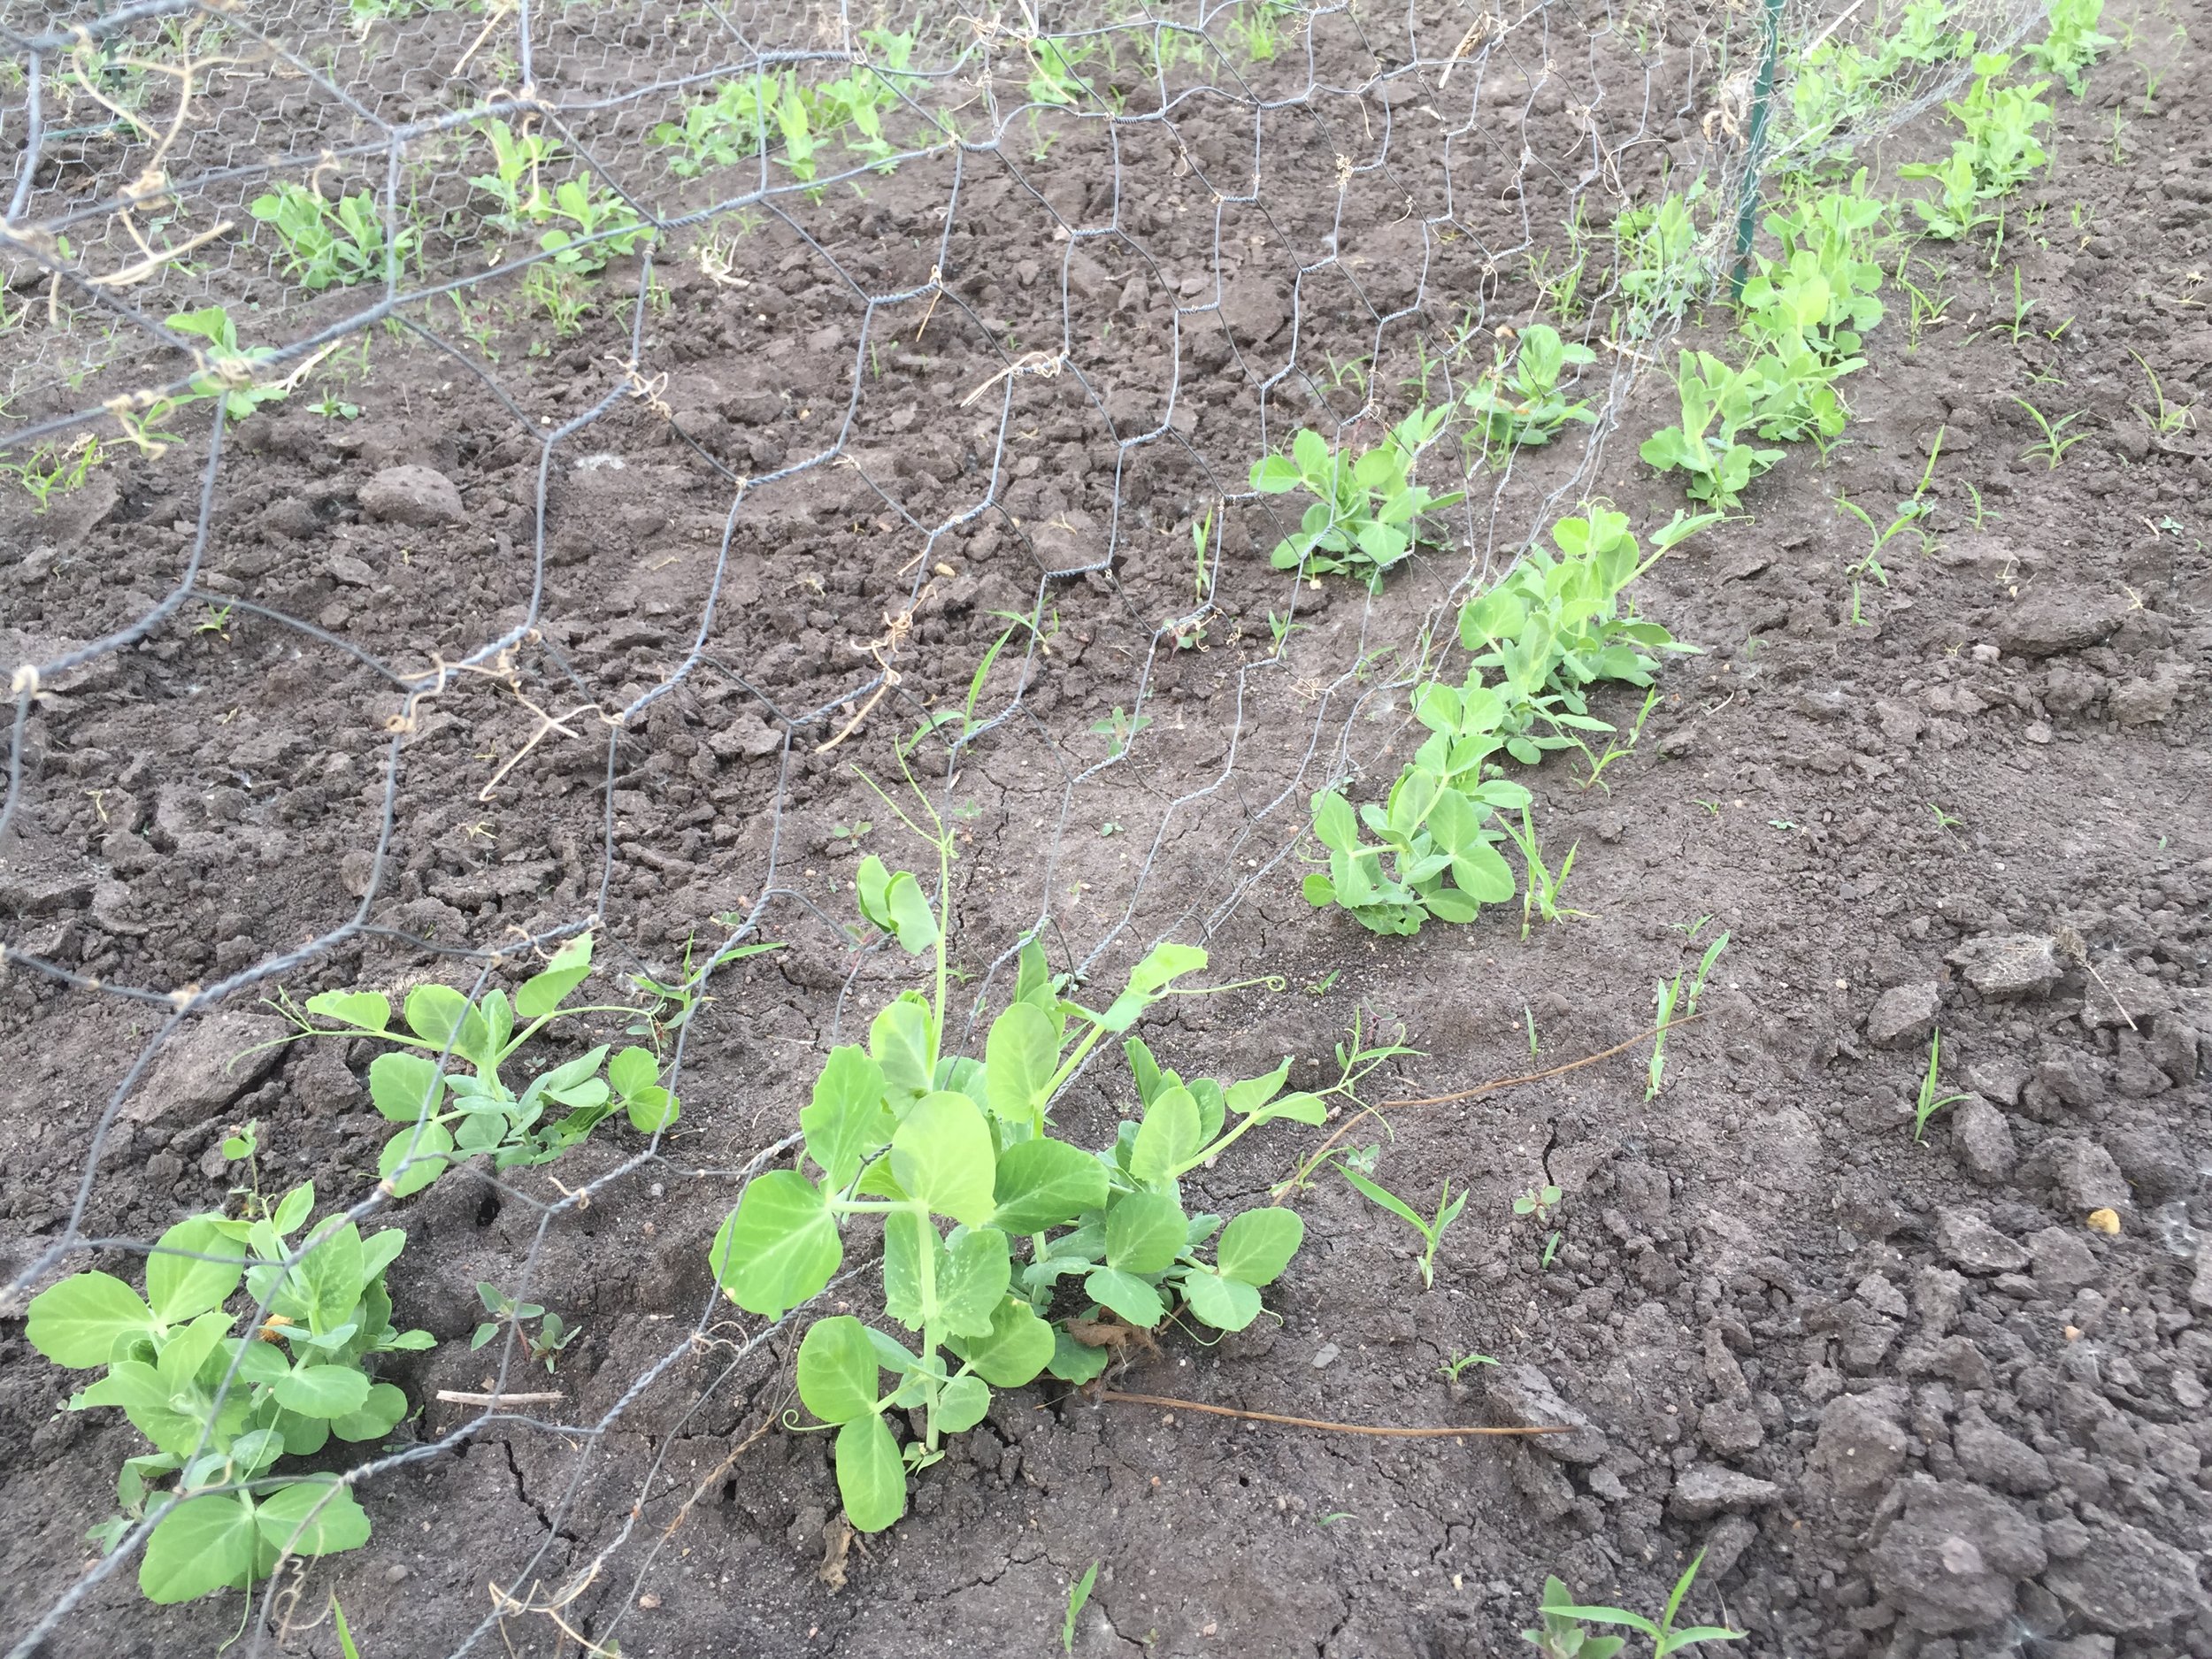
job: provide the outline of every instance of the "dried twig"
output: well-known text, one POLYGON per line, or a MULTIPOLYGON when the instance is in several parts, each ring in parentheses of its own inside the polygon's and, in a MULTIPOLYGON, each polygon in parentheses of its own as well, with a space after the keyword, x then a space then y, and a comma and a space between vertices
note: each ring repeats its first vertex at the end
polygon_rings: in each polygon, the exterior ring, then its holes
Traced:
POLYGON ((1471 1426, 1466 1427, 1409 1427, 1356 1425, 1234 1409, 1167 1396, 1107 1390, 1095 1395, 1101 1402, 1128 1403, 1337 1433, 1402 1439, 1455 1439, 1466 1436, 1515 1437, 1572 1432, 1572 1425, 1520 1427, 1471 1426))
POLYGON ((434 1397, 441 1402, 488 1407, 563 1403, 566 1397, 558 1391, 518 1393, 503 1394, 447 1389, 436 1390, 434 1397))

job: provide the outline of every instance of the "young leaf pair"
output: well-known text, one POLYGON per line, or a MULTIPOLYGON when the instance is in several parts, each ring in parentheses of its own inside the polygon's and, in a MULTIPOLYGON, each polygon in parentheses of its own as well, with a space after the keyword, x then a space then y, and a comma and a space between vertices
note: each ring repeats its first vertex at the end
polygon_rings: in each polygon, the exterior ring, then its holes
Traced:
POLYGON ((311 1184, 288 1192, 269 1217, 250 1222, 204 1214, 171 1226, 148 1256, 143 1294, 104 1271, 73 1274, 32 1301, 25 1334, 38 1351, 63 1366, 105 1372, 69 1401, 71 1409, 116 1406, 156 1449, 125 1461, 116 1490, 122 1513, 92 1530, 93 1540, 110 1550, 154 1507, 158 1514, 138 1574, 142 1591, 155 1602, 180 1601, 265 1578, 283 1553, 315 1556, 365 1543, 370 1523, 346 1486, 324 1474, 273 1480, 267 1473, 282 1457, 314 1455, 330 1440, 380 1441, 406 1413, 405 1397, 394 1385, 374 1381, 367 1363, 374 1354, 432 1347, 427 1332, 396 1330, 383 1274, 406 1241, 397 1228, 363 1237, 352 1223, 325 1220, 301 1246, 291 1241, 314 1207, 311 1184), (234 1336, 237 1317, 222 1308, 242 1284, 265 1311, 257 1330, 234 1336))

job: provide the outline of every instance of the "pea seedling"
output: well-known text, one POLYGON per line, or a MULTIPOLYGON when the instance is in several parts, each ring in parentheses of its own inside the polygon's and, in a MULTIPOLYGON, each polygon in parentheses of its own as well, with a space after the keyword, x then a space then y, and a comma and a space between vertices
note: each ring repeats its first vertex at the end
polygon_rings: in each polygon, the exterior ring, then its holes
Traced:
POLYGON ((1344 447, 1333 448, 1319 432, 1305 429, 1295 434, 1288 455, 1269 454, 1252 466, 1250 483, 1260 493, 1272 495, 1303 489, 1316 497, 1295 532, 1279 541, 1270 556, 1272 567, 1310 576, 1340 572, 1356 577, 1372 592, 1379 592, 1384 575, 1425 538, 1421 516, 1463 500, 1463 491, 1438 496, 1410 480, 1416 456, 1434 439, 1451 412, 1448 407, 1414 411, 1376 445, 1355 457, 1344 447))
POLYGON ((1468 1195, 1464 1190, 1455 1201, 1450 1195, 1448 1177, 1445 1182, 1434 1217, 1426 1220, 1406 1202, 1374 1181, 1345 1166, 1339 1169, 1344 1179, 1370 1200, 1407 1222, 1425 1241, 1425 1248, 1417 1263, 1425 1288, 1432 1287, 1434 1262, 1443 1234, 1463 1210, 1468 1195))
POLYGON ((1312 1094, 1283 1092, 1290 1061, 1263 1077, 1224 1085, 1163 1070, 1140 1040, 1124 1043, 1142 1110, 1102 1154, 1085 1151, 1050 1133, 1048 1105, 1104 1036, 1122 1033, 1208 959, 1194 947, 1163 942, 1135 965, 1121 995, 1097 1012, 1070 1000, 1033 939, 1020 949, 1012 1003, 989 1024, 981 1061, 949 1052, 945 1044, 953 831, 917 788, 918 816, 868 780, 891 812, 938 856, 934 905, 914 873, 865 858, 854 884, 861 914, 909 954, 933 961, 933 992, 905 991, 876 1015, 865 1045, 844 1044, 827 1056, 800 1121, 806 1148, 802 1166, 755 1176, 714 1237, 709 1259, 718 1284, 737 1307, 777 1319, 820 1294, 844 1263, 843 1230, 854 1217, 879 1217, 883 1229, 883 1313, 920 1340, 914 1348, 844 1314, 817 1320, 800 1342, 795 1381, 807 1411, 836 1431, 835 1471, 848 1519, 860 1532, 883 1531, 905 1511, 907 1476, 942 1458, 942 1440, 982 1420, 995 1388, 1021 1386, 1043 1371, 1078 1384, 1099 1375, 1110 1356, 1073 1333, 1110 1313, 1125 1325, 1151 1331, 1177 1309, 1220 1331, 1244 1329, 1303 1238, 1302 1222, 1285 1208, 1251 1210, 1227 1221, 1186 1214, 1179 1182, 1257 1126, 1281 1118, 1318 1125, 1326 1109, 1312 1094), (889 1425, 892 1413, 919 1411, 920 1436, 902 1449, 889 1425), (1080 1284, 1071 1321, 1055 1328, 1044 1316, 1068 1302, 1061 1280, 1080 1284))
POLYGON ((404 1030, 393 1029, 391 1002, 374 992, 326 992, 309 998, 303 1007, 280 995, 273 1005, 298 1029, 280 1043, 317 1037, 369 1038, 401 1050, 379 1056, 368 1067, 371 1101, 380 1114, 400 1125, 380 1156, 379 1171, 394 1196, 407 1196, 428 1186, 449 1166, 476 1153, 489 1153, 496 1169, 546 1164, 580 1142, 619 1107, 638 1133, 650 1135, 672 1127, 680 1113, 674 1095, 660 1084, 658 1061, 651 1049, 633 1046, 611 1054, 606 1043, 537 1073, 518 1094, 505 1082, 501 1071, 526 1043, 562 1016, 602 1013, 646 1018, 655 1011, 625 1004, 563 1006, 591 970, 592 938, 587 933, 565 942, 543 970, 520 985, 512 999, 495 988, 473 1002, 458 990, 435 983, 415 987, 403 1000, 404 1030), (468 1064, 473 1075, 446 1071, 454 1059, 468 1064), (334 1021, 335 1029, 316 1025, 311 1017, 334 1021), (553 1107, 567 1109, 549 1120, 553 1107))
POLYGON ((1587 345, 1564 342, 1556 329, 1540 323, 1522 332, 1509 373, 1502 359, 1466 395, 1465 406, 1479 423, 1480 438, 1496 465, 1503 465, 1516 449, 1548 445, 1569 421, 1594 424, 1596 419, 1585 401, 1570 403, 1559 389, 1563 369, 1594 363, 1595 354, 1587 345))
POLYGON ((117 1406, 156 1449, 125 1460, 116 1485, 121 1513, 92 1530, 91 1539, 110 1552, 151 1518, 138 1578, 142 1594, 157 1603, 180 1602, 265 1578, 283 1555, 314 1556, 360 1547, 370 1536, 370 1520, 345 1483, 328 1474, 270 1475, 280 1459, 317 1454, 329 1440, 381 1441, 408 1410, 401 1389, 373 1379, 373 1356, 433 1347, 428 1332, 396 1330, 383 1278, 407 1240, 396 1227, 364 1238, 352 1222, 331 1217, 295 1244, 316 1202, 312 1183, 289 1190, 267 1215, 250 1219, 195 1215, 167 1229, 147 1258, 143 1294, 104 1271, 75 1273, 31 1301, 25 1336, 42 1355, 66 1368, 105 1371, 103 1378, 70 1398, 70 1409, 117 1406), (257 1326, 233 1336, 239 1317, 222 1309, 242 1284, 256 1303, 257 1326))

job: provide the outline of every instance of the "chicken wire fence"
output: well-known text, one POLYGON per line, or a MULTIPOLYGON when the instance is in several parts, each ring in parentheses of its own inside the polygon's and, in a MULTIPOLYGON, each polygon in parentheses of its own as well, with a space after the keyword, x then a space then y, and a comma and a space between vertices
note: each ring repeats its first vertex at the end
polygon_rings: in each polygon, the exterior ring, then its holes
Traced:
MULTIPOLYGON (((731 980, 724 949, 675 956, 660 895, 724 857, 723 948, 777 927, 838 964, 828 1033, 886 969, 792 870, 795 786, 852 757, 885 773, 906 757, 948 809, 971 766, 1043 777, 1045 810, 1003 832, 1027 910, 972 987, 979 1011, 1022 936, 1041 933, 1082 972, 1171 936, 1204 941, 1297 861, 1308 798, 1386 750, 1454 607, 1596 486, 1634 392, 1727 269, 1763 159, 1863 145, 1932 105, 1964 71, 1952 58, 1905 62, 1844 127, 1806 122, 1796 69, 1819 42, 1888 26, 1868 7, 1536 4, 1510 16, 1469 4, 928 9, 529 0, 150 0, 57 18, 46 4, 0 5, 0 127, 9 142, 0 346, 18 580, 0 619, 12 703, 0 841, 10 1022, 23 1042, 94 1001, 142 1010, 137 1048, 71 1156, 74 1187, 11 1240, 7 1312, 71 1266, 146 1256, 152 1241, 107 1229, 152 1151, 135 1102, 211 1010, 357 981, 365 946, 472 992, 589 928, 628 966, 703 995, 731 980), (1542 319, 1596 348, 1576 388, 1594 418, 1545 449, 1490 453, 1455 414, 1418 465, 1465 498, 1438 516, 1419 579, 1356 598, 1356 626, 1306 628, 1322 602, 1294 570, 1251 577, 1289 525, 1250 485, 1251 465, 1310 426, 1333 444, 1371 444, 1409 407, 1448 408, 1494 380, 1503 334, 1542 319), (272 676, 213 687, 232 705, 329 687, 374 732, 359 773, 330 769, 323 819, 257 824, 270 780, 322 776, 293 745, 257 759, 176 675, 125 685, 118 667, 250 626, 272 676), (487 842, 535 810, 531 780, 567 748, 592 752, 591 806, 559 896, 494 892, 453 937, 421 938, 422 849, 471 816, 487 842), (694 585, 652 601, 641 644, 586 579, 604 540, 578 503, 625 470, 709 491, 694 585), (337 524, 376 533, 353 472, 349 424, 396 386, 408 425, 462 430, 452 505, 391 510, 381 572, 356 558, 334 600, 313 541, 337 524), (326 913, 204 947, 119 918, 174 862, 267 868, 305 856, 326 913), (712 695, 769 738, 692 756, 689 824, 636 806, 651 760, 712 695), (1194 649, 1219 652, 1217 741, 1194 765, 1152 725, 1167 666, 1194 649), (939 618, 961 570, 988 565, 1021 599, 983 664, 939 618), (226 810, 115 847, 99 769, 121 803, 170 785, 237 796, 226 810), (1090 728, 1039 710, 1073 638, 1095 636, 1090 728), (127 766, 82 734, 118 699, 175 731, 127 766), (804 630, 841 638, 796 656, 759 573, 805 561, 804 630), (1686 202, 1691 235, 1640 268, 1639 210, 1686 202), (1139 853, 1102 872, 1071 844, 1108 818, 1139 853), (398 579, 392 559, 478 572, 459 597, 398 579), (838 569, 870 560, 895 573, 868 604, 838 569)), ((573 1447, 543 1541, 485 1609, 452 1609, 457 1655, 536 1615, 603 1646, 617 1640, 701 1483, 649 1459, 624 1513, 584 1514, 625 1413, 688 1356, 711 1363, 675 1424, 718 1435, 758 1411, 782 1322, 741 1321, 713 1297, 588 1420, 504 1405, 529 1360, 508 1331, 484 1406, 343 1472, 360 1489, 494 1428, 573 1447)), ((680 1136, 641 1136, 572 1189, 472 1172, 536 1222, 515 1299, 531 1298, 553 1222, 640 1171, 687 1176, 716 1215, 797 1138, 730 1128, 716 1161, 680 1136)), ((166 1497, 10 1632, 19 1655, 118 1596, 166 1497)), ((282 1634, 303 1580, 279 1571, 259 1594, 251 1644, 282 1634)), ((2017 35, 2029 12, 2002 4, 1944 12, 1991 43, 2017 35)), ((716 1039, 687 1024, 667 1034, 668 1081, 682 1094, 687 1048, 716 1039)), ((641 556, 687 531, 631 502, 641 556)), ((345 1218, 404 1208, 365 1181, 345 1218)))

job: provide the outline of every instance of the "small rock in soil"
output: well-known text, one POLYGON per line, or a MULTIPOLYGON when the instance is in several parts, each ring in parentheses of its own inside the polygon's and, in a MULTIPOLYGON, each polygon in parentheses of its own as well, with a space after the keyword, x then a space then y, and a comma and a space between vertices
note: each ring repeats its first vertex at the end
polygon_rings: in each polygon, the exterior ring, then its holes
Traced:
POLYGON ((1756 1413, 1746 1401, 1728 1400, 1706 1405, 1699 1418, 1699 1436, 1711 1451, 1724 1456, 1740 1456, 1757 1448, 1764 1440, 1764 1430, 1756 1413))
POLYGON ((2070 1137, 2055 1137, 2039 1149, 2038 1161, 2045 1163, 2063 1202, 2078 1216, 2098 1209, 2109 1209, 2124 1215, 2132 1206, 2132 1194, 2113 1157, 2095 1142, 2070 1137))
POLYGON ((2142 1204, 2151 1209, 2187 1195, 2195 1184, 2194 1161, 2169 1127, 2154 1123, 2120 1128, 2103 1136, 2105 1148, 2142 1204))
POLYGON ((1486 1395, 1494 1422, 1502 1426, 1530 1427, 1567 1425, 1572 1432, 1532 1437, 1536 1447, 1559 1461, 1586 1465, 1596 1463, 1605 1451, 1605 1436, 1586 1415, 1563 1401, 1542 1371, 1533 1365, 1517 1364, 1486 1380, 1486 1395))
POLYGON ((360 488, 358 498, 362 511, 370 518, 419 527, 431 527, 461 523, 465 516, 460 493, 451 480, 430 467, 410 464, 382 470, 360 488))
POLYGON ((1987 1101, 1976 1094, 1953 1108, 1953 1132, 1962 1160, 1973 1178, 1988 1185, 2001 1182, 2010 1176, 2018 1160, 2014 1138, 2003 1114, 1987 1101))
POLYGON ((2013 1613, 2016 1585, 2042 1571, 2047 1563, 2039 1526, 2004 1499, 1975 1486, 1917 1478, 1907 1485, 1903 1516, 1888 1526, 1870 1556, 1876 1588, 1900 1611, 1909 1629, 1936 1635, 1974 1630, 2008 1619, 2013 1613))
POLYGON ((1904 1465, 1908 1440, 1903 1429, 1857 1395, 1845 1395, 1832 1401, 1824 1411, 1811 1458, 1813 1465, 1826 1471, 1836 1492, 1847 1497, 1871 1497, 1886 1488, 1904 1465))
POLYGON ((1709 1586, 1717 1586, 1724 1579, 1758 1534, 1755 1524, 1744 1516, 1733 1513, 1722 1517, 1707 1535, 1700 1581, 1709 1586))
POLYGON ((1967 983, 1982 996, 1993 999, 2045 995, 2058 980, 2062 973, 2051 938, 2027 934, 1987 935, 1970 939, 1948 956, 1946 961, 1962 969, 1967 983))
POLYGON ((1936 1020, 1940 995, 1937 986, 1930 982, 1895 986, 1882 993, 1867 1017, 1866 1030, 1869 1041, 1882 1048, 1899 1048, 1926 1036, 1936 1020))
POLYGON ((2038 1284, 2055 1293, 2070 1296, 2072 1291, 2096 1279, 2098 1271, 2096 1262, 2084 1240, 2061 1227, 2048 1227, 2032 1234, 2027 1240, 2038 1284))
POLYGON ((1945 1258, 1968 1273, 1986 1274, 2018 1271, 2030 1259, 2026 1250, 1978 1217, 1955 1210, 1939 1210, 1935 1228, 1936 1245, 1945 1258))
POLYGON ((2108 711, 2111 718, 2124 726, 2162 721, 2172 712, 2185 681, 2177 673, 2131 679, 2115 687, 2108 695, 2108 711))
POLYGON ((1670 1513, 1679 1519, 1696 1521, 1709 1518, 1723 1511, 1740 1511, 1770 1503, 1780 1496, 1781 1488, 1774 1483, 1717 1464, 1702 1463, 1693 1466, 1677 1480, 1669 1505, 1670 1513))
POLYGON ((2115 1634, 2152 1630, 2202 1610, 2206 1605, 2193 1558, 2141 1529, 2108 1516, 2090 1529, 2087 1547, 2071 1560, 2054 1563, 2043 1576, 2044 1586, 2078 1612, 2085 1623, 2101 1632, 2115 1634))
POLYGON ((2110 596, 2053 588, 2032 592, 2021 599, 1999 622, 1994 635, 2002 650, 2024 656, 2040 657, 2099 644, 2118 629, 2126 614, 2126 602, 2110 596))
POLYGON ((140 1125, 171 1118, 192 1121, 215 1114, 262 1079, 280 1057, 280 1048, 256 1047, 282 1037, 289 1028, 281 1019, 224 1010, 186 1025, 160 1052, 150 1075, 131 1096, 125 1110, 130 1120, 140 1125))
POLYGON ((1961 1471, 1975 1481, 2005 1491, 2025 1495, 2037 1495, 2050 1490, 2056 1483, 2047 1461, 2032 1448, 1989 1421, 1978 1406, 1969 1406, 1952 1432, 1953 1446, 1961 1471))

